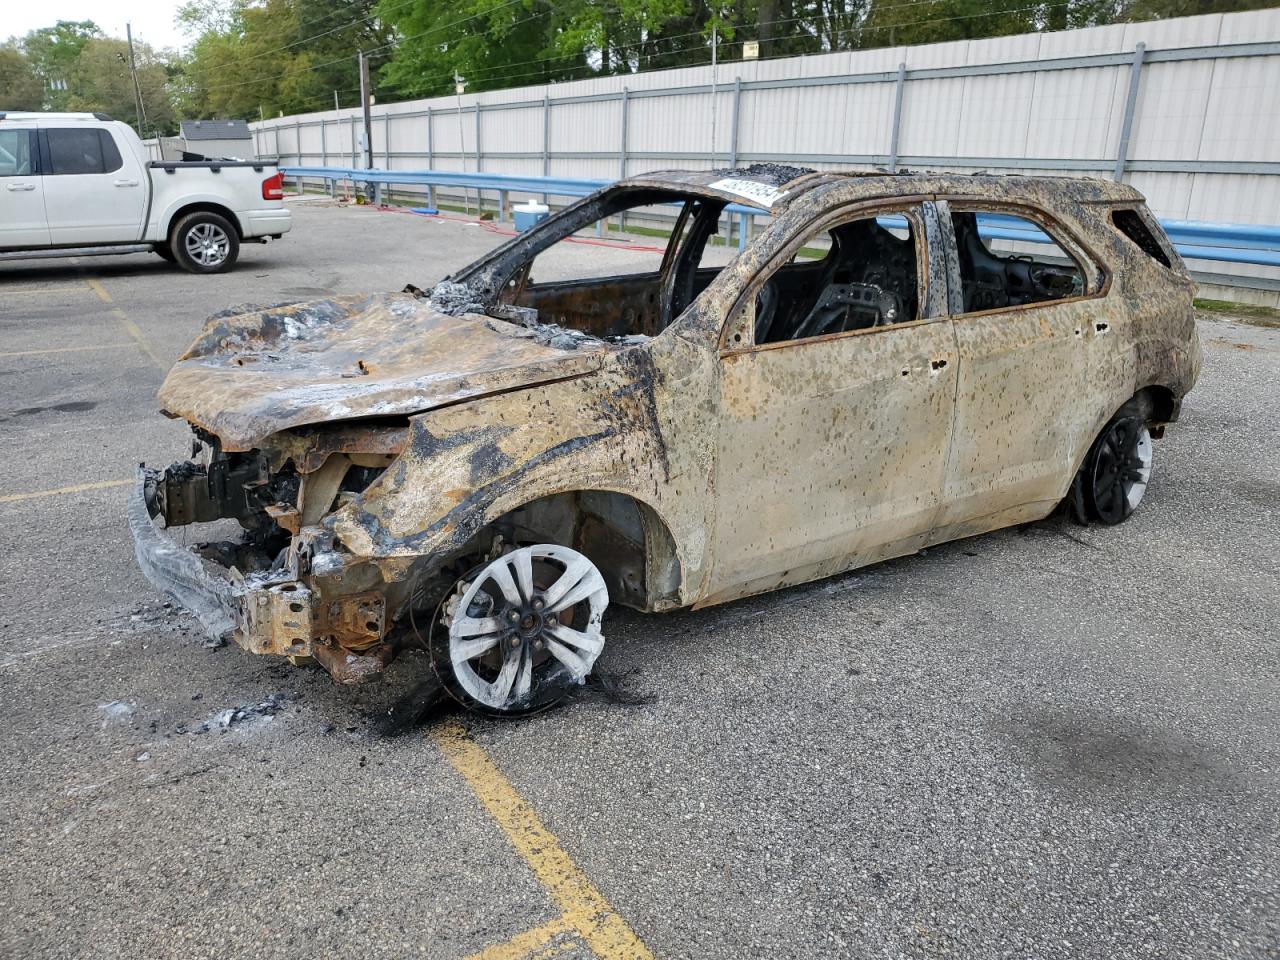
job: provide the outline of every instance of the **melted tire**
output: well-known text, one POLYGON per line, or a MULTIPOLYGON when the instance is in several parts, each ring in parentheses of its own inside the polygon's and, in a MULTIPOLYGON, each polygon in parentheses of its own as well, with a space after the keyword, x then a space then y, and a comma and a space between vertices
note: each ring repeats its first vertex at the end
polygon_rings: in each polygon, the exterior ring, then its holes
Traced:
POLYGON ((1089 451, 1078 478, 1083 495, 1083 507, 1088 520, 1106 525, 1118 525, 1129 518, 1143 499, 1152 473, 1152 442, 1143 413, 1127 404, 1104 428, 1089 451))

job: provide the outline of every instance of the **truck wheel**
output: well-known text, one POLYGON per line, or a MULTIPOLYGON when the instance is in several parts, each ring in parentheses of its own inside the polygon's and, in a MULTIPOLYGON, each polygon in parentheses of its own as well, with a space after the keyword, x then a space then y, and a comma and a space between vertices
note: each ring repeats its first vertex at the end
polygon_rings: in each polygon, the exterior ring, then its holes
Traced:
POLYGON ((215 213, 204 211, 196 211, 183 216, 173 228, 169 245, 179 266, 188 272, 206 274, 226 271, 234 264, 238 256, 239 240, 235 229, 225 217, 215 213))

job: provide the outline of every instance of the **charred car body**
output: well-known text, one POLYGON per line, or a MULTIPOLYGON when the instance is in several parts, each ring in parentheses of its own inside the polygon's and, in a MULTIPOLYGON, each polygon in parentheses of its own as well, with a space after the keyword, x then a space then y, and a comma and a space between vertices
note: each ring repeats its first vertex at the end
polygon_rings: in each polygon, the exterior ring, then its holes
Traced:
POLYGON ((544 706, 588 674, 604 643, 599 622, 610 599, 646 612, 715 604, 917 551, 929 545, 1045 517, 1065 500, 1080 518, 1117 524, 1137 506, 1152 471, 1152 448, 1196 379, 1200 363, 1187 272, 1136 191, 1117 183, 1051 178, 831 174, 774 167, 653 174, 618 182, 516 237, 434 289, 232 311, 215 317, 170 373, 159 394, 165 412, 192 424, 199 459, 141 473, 129 510, 140 565, 154 584, 183 602, 214 636, 231 633, 246 650, 317 662, 346 683, 382 669, 408 637, 423 637, 445 686, 466 705, 503 714, 544 706), (638 274, 539 283, 530 275, 536 255, 602 218, 658 208, 677 214, 661 263, 638 274), (770 222, 726 267, 705 263, 726 204, 755 206, 770 222), (236 519, 241 535, 187 550, 171 541, 163 527, 236 519))

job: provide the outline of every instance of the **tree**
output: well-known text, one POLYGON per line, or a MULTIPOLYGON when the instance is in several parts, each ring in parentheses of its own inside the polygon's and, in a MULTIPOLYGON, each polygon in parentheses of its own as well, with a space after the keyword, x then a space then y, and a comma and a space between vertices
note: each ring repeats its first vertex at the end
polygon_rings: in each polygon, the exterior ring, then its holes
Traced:
POLYGON ((0 46, 0 110, 42 110, 44 103, 44 86, 26 54, 11 42, 0 46))
MULTIPOLYGON (((68 102, 68 109, 90 112, 104 112, 116 119, 136 122, 136 100, 129 65, 128 42, 113 38, 94 38, 86 43, 77 60, 75 68, 76 86, 68 102)), ((176 130, 176 115, 167 89, 168 77, 165 63, 149 45, 135 42, 134 47, 137 69, 137 78, 147 121, 139 133, 145 138, 157 132, 170 134, 176 130)))
POLYGON ((29 32, 21 41, 21 46, 46 90, 49 110, 66 111, 71 98, 82 92, 77 87, 79 80, 78 65, 81 54, 90 40, 103 37, 102 31, 91 21, 59 21, 55 25, 29 32))
MULTIPOLYGON (((357 51, 386 48, 392 34, 374 13, 374 0, 269 0, 252 6, 245 0, 194 0, 179 13, 195 39, 181 79, 184 105, 193 116, 256 118, 261 115, 319 109, 332 102, 335 91, 346 106, 358 101, 359 84, 357 51)), ((385 51, 371 61, 374 73, 386 58, 385 51)))

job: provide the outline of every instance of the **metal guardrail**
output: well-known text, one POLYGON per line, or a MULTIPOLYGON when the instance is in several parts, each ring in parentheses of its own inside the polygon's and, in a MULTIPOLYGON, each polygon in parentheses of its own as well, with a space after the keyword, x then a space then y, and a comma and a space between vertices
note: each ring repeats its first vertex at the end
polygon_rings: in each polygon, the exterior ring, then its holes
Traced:
MULTIPOLYGON (((371 183, 377 187, 394 184, 427 186, 428 192, 428 206, 435 208, 435 187, 453 187, 483 191, 496 192, 498 196, 498 222, 506 220, 509 197, 512 192, 561 197, 584 197, 615 181, 424 170, 409 171, 338 167, 280 166, 279 170, 285 177, 297 180, 299 184, 305 179, 319 179, 329 182, 371 183)), ((746 249, 748 218, 761 212, 757 208, 728 204, 723 211, 738 218, 737 238, 739 249, 746 249)), ((597 233, 602 233, 602 224, 597 226, 597 233)))
MULTIPOLYGON (((412 171, 332 167, 280 166, 281 173, 299 183, 306 179, 339 182, 427 186, 429 204, 435 208, 435 187, 450 187, 498 193, 498 222, 505 220, 511 192, 563 197, 583 197, 615 181, 424 170, 412 171)), ((1159 221, 1181 256, 1188 259, 1280 267, 1280 226, 1177 220, 1159 221)), ((984 236, 1023 242, 1050 243, 1052 239, 1022 219, 992 214, 979 217, 979 232, 984 236)), ((738 248, 746 248, 748 219, 761 213, 757 208, 729 204, 724 211, 738 218, 738 248)))

